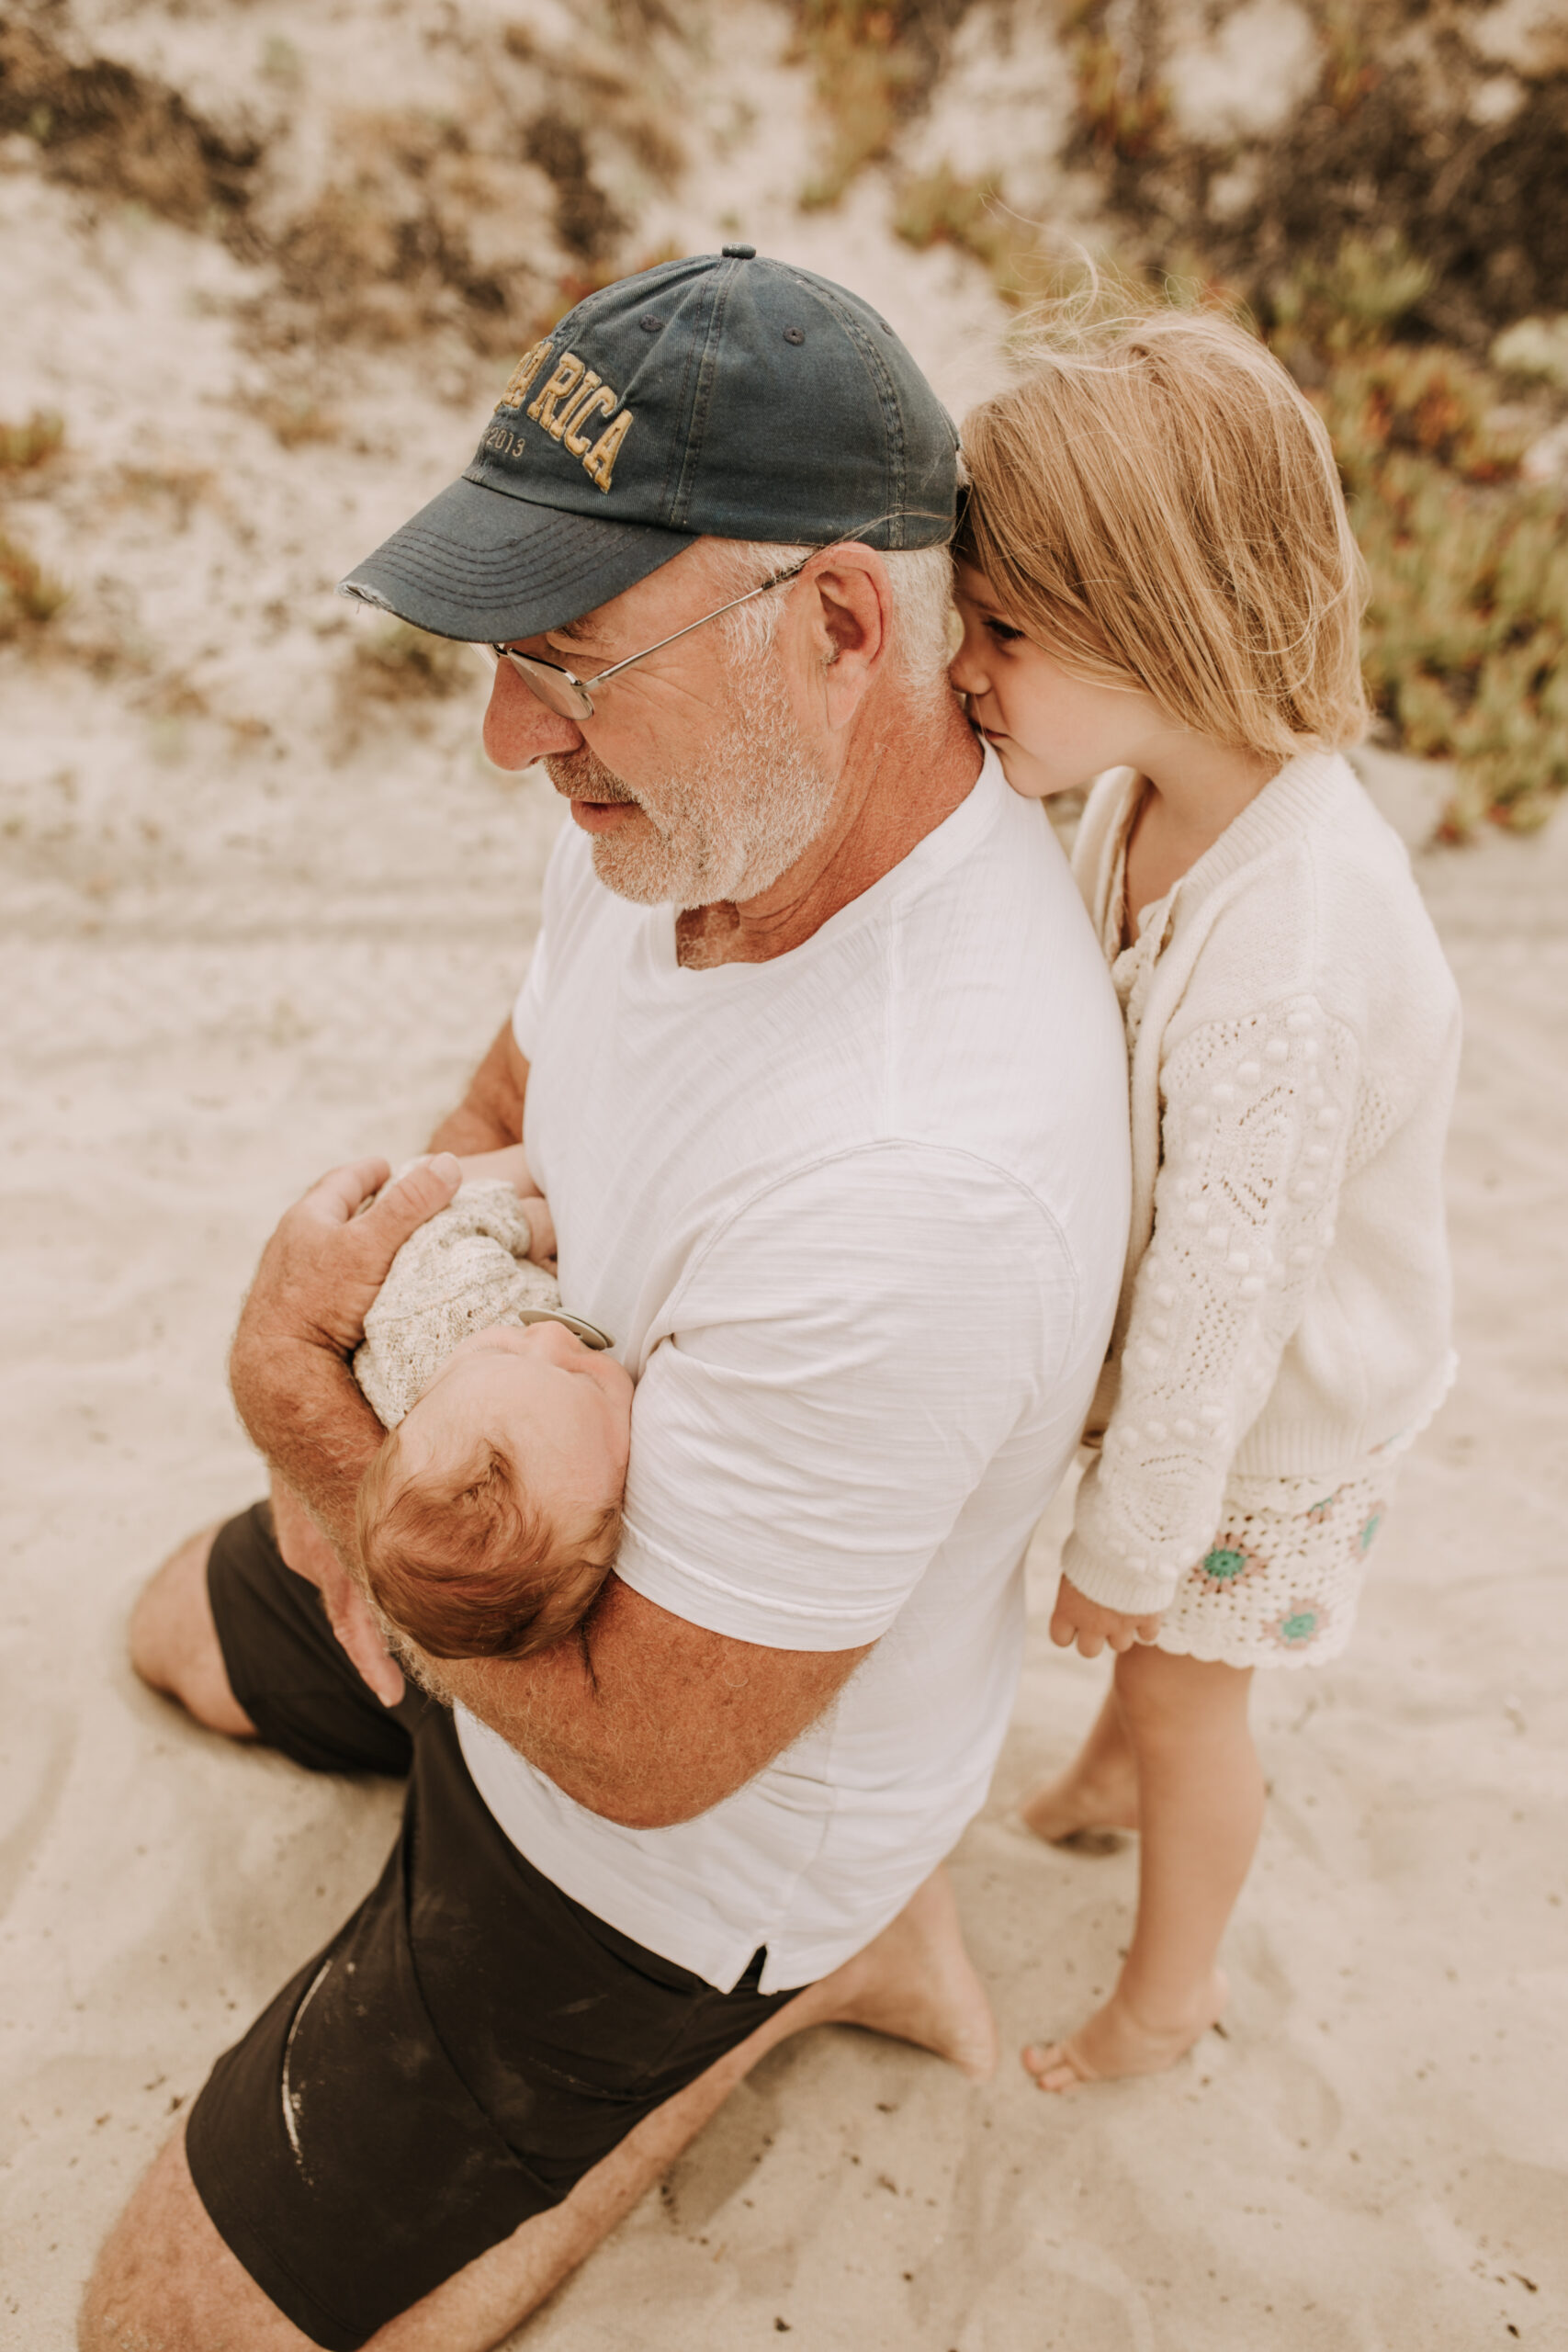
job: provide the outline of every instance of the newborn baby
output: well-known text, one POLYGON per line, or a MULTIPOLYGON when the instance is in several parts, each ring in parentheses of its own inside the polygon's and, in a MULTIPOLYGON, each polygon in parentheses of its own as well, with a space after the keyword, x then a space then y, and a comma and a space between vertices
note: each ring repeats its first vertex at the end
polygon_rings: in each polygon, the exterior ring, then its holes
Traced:
POLYGON ((434 1658, 524 1656, 561 1639, 590 1610, 616 1555, 629 1438, 632 1382, 594 1329, 564 1313, 553 1268, 554 1231, 547 1206, 520 1147, 464 1160, 460 1191, 401 1248, 366 1321, 366 1338, 353 1359, 356 1381, 389 1433, 360 1486, 357 1536, 370 1594, 389 1623, 434 1658))

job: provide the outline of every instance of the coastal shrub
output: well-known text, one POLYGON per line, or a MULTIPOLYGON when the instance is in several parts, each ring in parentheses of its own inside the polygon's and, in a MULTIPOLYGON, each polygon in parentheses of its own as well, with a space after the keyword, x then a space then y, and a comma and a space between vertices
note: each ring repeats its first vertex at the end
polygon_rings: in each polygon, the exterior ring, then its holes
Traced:
POLYGON ((51 176, 92 194, 139 202, 153 213, 190 227, 217 226, 239 250, 249 251, 246 214, 254 176, 265 153, 262 140, 247 127, 222 128, 192 107, 176 89, 115 59, 90 53, 77 42, 64 11, 38 9, 0 15, 0 134, 21 135, 34 143, 41 168, 51 176))
POLYGON ((1077 0, 1067 12, 1066 27, 1076 85, 1076 107, 1080 141, 1111 164, 1134 164, 1152 154, 1159 145, 1170 109, 1168 89, 1111 29, 1110 10, 1100 6, 1097 0, 1077 0))
POLYGON ((1568 781, 1568 497, 1560 486, 1521 481, 1518 442, 1487 423, 1495 390, 1482 371, 1449 352, 1393 347, 1341 363, 1314 395, 1333 438, 1371 584, 1364 634, 1364 666, 1376 708, 1408 752, 1457 763, 1460 784, 1444 831, 1458 839, 1483 819, 1523 830, 1540 824, 1568 781))
MULTIPOLYGON (((66 600, 67 590, 46 573, 28 547, 0 527, 0 641, 12 639, 51 618, 66 600)), ((24 423, 11 424, 0 420, 0 483, 42 466, 59 449, 63 436, 63 421, 52 412, 35 411, 24 423)))
POLYGON ((25 423, 13 424, 0 421, 0 475, 26 472, 46 461, 59 449, 63 437, 63 421, 56 413, 35 410, 25 423))
POLYGON ((0 642, 20 636, 28 628, 50 620, 65 601, 67 591, 46 574, 29 550, 0 530, 0 642))
POLYGON ((1520 476, 1529 435, 1502 407, 1505 381, 1497 371, 1447 345, 1393 340, 1403 323, 1418 318, 1433 273, 1395 232, 1347 237, 1331 265, 1309 261, 1270 289, 1263 311, 1269 342, 1309 389, 1329 429, 1371 582, 1362 648, 1369 688, 1383 725, 1410 753, 1455 763, 1459 782, 1444 831, 1457 840, 1483 820, 1523 830, 1542 822, 1555 794, 1568 787, 1568 495, 1561 485, 1530 483, 1520 476))
POLYGON ((938 80, 953 32, 967 13, 972 0, 790 0, 795 30, 792 56, 813 64, 817 97, 826 133, 818 167, 799 198, 803 208, 812 209, 835 206, 862 168, 886 156, 898 129, 927 96, 938 80))
POLYGON ((826 119, 827 134, 818 168, 801 193, 801 204, 807 209, 826 209, 837 204, 859 171, 886 154, 907 103, 922 80, 920 59, 900 31, 897 8, 860 0, 799 0, 797 51, 813 62, 818 99, 826 119))
POLYGON ((964 179, 944 162, 932 172, 907 180, 900 192, 894 224, 897 234, 918 252, 943 243, 970 254, 986 267, 998 294, 1012 306, 1021 301, 1028 291, 1037 240, 1032 225, 1009 211, 995 184, 964 179))
POLYGON ((356 639, 349 658, 353 689, 358 696, 389 704, 444 699, 479 681, 474 652, 465 645, 423 631, 402 620, 392 620, 356 639))

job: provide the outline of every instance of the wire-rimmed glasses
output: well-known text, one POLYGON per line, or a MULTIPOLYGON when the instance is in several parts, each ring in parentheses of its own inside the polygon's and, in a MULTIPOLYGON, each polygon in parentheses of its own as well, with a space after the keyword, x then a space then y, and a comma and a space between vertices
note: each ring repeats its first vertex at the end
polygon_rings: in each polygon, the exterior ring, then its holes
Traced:
POLYGON ((535 695, 550 711, 577 722, 592 718, 595 712, 594 695, 621 673, 721 615, 797 577, 818 549, 812 549, 811 554, 774 574, 758 585, 585 681, 565 667, 496 643, 479 649, 491 656, 497 664, 505 660, 535 695))

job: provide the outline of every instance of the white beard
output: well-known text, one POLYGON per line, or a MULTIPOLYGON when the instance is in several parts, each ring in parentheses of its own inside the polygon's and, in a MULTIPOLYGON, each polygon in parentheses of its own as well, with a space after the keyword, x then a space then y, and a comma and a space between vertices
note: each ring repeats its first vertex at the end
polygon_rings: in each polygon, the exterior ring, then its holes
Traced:
POLYGON ((823 831, 833 806, 837 786, 804 741, 782 680, 773 664, 749 672, 750 698, 716 729, 705 751, 680 773, 634 789, 587 750, 546 757, 545 764, 558 788, 585 798, 636 803, 644 821, 592 839, 595 872, 608 888, 638 904, 672 904, 679 910, 745 901, 771 887, 823 831))

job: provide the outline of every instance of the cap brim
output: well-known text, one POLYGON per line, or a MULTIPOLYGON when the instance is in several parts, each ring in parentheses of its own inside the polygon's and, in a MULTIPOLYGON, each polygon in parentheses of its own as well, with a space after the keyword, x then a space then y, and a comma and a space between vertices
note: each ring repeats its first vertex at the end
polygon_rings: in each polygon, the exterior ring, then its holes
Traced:
POLYGON ((699 534, 588 516, 537 504, 463 479, 442 492, 339 582, 339 593, 365 601, 436 636, 473 642, 499 643, 531 637, 578 617, 610 600, 694 543, 699 534))

